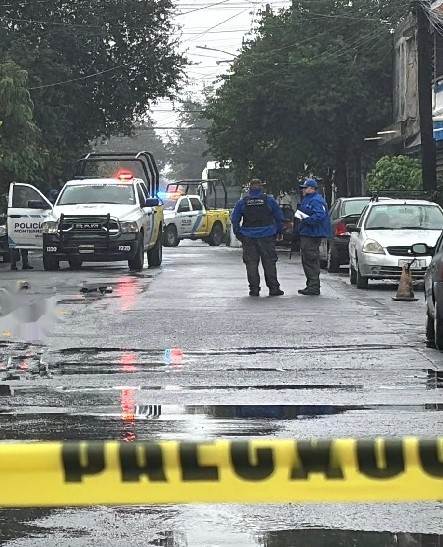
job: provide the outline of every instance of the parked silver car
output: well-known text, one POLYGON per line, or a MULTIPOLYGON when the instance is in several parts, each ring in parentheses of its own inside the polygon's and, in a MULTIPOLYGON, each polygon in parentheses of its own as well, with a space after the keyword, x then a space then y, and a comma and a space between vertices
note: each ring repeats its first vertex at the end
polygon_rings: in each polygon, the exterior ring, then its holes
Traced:
POLYGON ((411 247, 415 244, 424 243, 433 249, 443 229, 443 211, 439 205, 427 201, 411 200, 390 200, 381 202, 371 201, 363 212, 357 225, 348 226, 351 236, 349 244, 350 266, 350 282, 360 288, 368 288, 368 279, 396 279, 400 277, 403 265, 412 261, 411 271, 413 278, 423 278, 432 258, 431 255, 416 255, 411 247))

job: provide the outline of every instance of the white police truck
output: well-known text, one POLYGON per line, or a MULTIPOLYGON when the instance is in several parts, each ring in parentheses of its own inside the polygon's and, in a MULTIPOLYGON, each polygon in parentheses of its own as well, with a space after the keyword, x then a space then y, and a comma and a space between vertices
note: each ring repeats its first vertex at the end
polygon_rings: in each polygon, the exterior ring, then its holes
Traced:
POLYGON ((66 182, 53 206, 38 189, 26 184, 14 183, 10 186, 8 209, 8 235, 10 248, 42 249, 44 270, 57 270, 61 261, 66 260, 73 269, 80 268, 83 262, 94 262, 127 260, 130 270, 139 270, 143 269, 145 252, 150 266, 159 266, 162 261, 163 208, 155 195, 158 190, 158 177, 151 180, 147 165, 147 153, 132 154, 90 154, 80 161, 79 175, 73 180, 66 182), (130 167, 138 167, 147 174, 144 178, 135 176, 130 167), (96 171, 90 174, 84 171, 96 171))

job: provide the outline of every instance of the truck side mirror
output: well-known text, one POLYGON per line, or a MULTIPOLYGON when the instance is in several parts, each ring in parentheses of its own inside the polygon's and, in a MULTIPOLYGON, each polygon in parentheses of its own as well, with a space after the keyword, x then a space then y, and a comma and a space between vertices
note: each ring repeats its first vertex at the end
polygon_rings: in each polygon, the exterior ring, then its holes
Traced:
POLYGON ((361 231, 361 229, 355 224, 347 224, 347 226, 348 232, 353 233, 357 233, 361 231))

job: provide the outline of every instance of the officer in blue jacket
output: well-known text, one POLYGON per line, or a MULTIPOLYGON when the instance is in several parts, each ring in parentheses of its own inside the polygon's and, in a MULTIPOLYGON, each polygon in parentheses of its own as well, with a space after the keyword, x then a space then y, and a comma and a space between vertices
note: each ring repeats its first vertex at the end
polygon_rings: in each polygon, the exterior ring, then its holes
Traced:
POLYGON ((300 221, 299 228, 301 257, 304 271, 306 278, 306 288, 300 290, 297 292, 303 295, 314 296, 320 294, 320 256, 319 249, 322 238, 329 238, 331 234, 331 225, 327 205, 324 199, 317 191, 318 185, 316 179, 307 179, 300 187, 303 193, 303 199, 301 203, 298 207, 300 211, 308 216, 300 221))
POLYGON ((254 178, 250 183, 250 189, 248 194, 237 202, 231 217, 234 234, 242 242, 243 252, 243 260, 246 266, 250 296, 259 296, 260 288, 259 264, 261 260, 264 272, 266 284, 269 289, 269 296, 279 296, 284 294, 278 281, 276 268, 277 256, 275 245, 276 236, 282 234, 283 224, 283 213, 275 199, 265 194, 263 190, 263 182, 254 178))

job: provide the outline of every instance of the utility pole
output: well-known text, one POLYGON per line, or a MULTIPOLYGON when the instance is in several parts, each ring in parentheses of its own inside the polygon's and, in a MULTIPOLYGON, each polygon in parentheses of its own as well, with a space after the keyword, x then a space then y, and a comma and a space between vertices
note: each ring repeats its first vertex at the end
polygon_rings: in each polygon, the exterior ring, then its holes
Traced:
POLYGON ((433 39, 430 30, 430 22, 427 16, 426 10, 430 8, 430 0, 422 0, 415 3, 415 7, 417 23, 418 76, 419 113, 420 119, 421 145, 423 184, 423 190, 432 192, 437 189, 436 170, 436 150, 433 131, 432 104, 433 70, 433 39))

